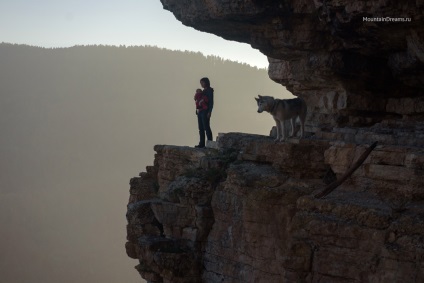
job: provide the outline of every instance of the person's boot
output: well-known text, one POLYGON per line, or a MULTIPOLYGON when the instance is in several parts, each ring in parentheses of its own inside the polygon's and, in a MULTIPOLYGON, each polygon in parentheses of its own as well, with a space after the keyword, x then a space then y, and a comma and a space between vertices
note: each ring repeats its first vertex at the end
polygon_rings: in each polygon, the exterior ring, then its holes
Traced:
POLYGON ((199 140, 200 138, 199 144, 194 147, 196 148, 204 148, 205 146, 205 135, 204 131, 199 131, 199 140))

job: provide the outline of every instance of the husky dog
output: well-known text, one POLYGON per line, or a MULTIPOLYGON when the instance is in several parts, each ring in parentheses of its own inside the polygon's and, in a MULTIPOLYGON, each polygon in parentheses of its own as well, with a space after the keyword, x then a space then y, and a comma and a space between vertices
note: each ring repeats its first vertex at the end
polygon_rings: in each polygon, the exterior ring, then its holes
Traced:
POLYGON ((270 96, 264 96, 258 95, 259 98, 254 97, 257 102, 258 108, 258 113, 262 113, 264 111, 269 112, 273 117, 276 123, 277 135, 277 139, 274 141, 281 141, 285 140, 285 134, 284 121, 290 119, 291 121, 291 128, 290 137, 294 135, 296 118, 299 117, 301 125, 301 133, 300 138, 302 138, 304 134, 304 125, 307 111, 307 107, 305 102, 302 98, 286 99, 275 99, 270 96))

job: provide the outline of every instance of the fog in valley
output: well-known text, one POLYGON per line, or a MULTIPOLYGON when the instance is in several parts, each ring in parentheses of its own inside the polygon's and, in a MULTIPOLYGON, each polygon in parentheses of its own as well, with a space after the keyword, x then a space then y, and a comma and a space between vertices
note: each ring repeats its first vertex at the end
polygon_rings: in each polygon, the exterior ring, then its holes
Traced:
POLYGON ((195 53, 165 50, 154 47, 136 47, 84 46, 50 49, 2 43, 0 47, 0 269, 0 282, 10 283, 91 282, 115 283, 122 282, 143 282, 134 267, 138 262, 127 257, 125 252, 126 232, 126 206, 129 195, 129 180, 154 162, 154 144, 167 144, 195 146, 198 142, 197 120, 193 97, 202 77, 208 77, 215 92, 215 103, 211 121, 214 139, 219 132, 244 132, 268 135, 273 123, 272 117, 267 113, 258 114, 254 96, 259 94, 285 98, 291 96, 282 86, 271 81, 266 70, 195 53))

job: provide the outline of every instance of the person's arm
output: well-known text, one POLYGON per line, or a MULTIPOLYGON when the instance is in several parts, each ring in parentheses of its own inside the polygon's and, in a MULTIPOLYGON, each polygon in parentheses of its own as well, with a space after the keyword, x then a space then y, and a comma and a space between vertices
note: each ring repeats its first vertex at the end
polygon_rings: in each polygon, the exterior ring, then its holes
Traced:
POLYGON ((201 102, 204 104, 208 104, 209 100, 208 101, 208 96, 204 95, 202 98, 201 102))
POLYGON ((213 107, 214 101, 213 96, 214 94, 212 89, 210 87, 207 91, 207 94, 206 94, 208 102, 208 116, 210 117, 213 107))

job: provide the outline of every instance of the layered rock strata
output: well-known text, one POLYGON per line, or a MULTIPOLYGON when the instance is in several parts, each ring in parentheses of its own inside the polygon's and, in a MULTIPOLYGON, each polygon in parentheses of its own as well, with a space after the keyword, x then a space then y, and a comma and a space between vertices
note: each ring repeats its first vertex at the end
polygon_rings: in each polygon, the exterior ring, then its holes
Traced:
MULTIPOLYGON (((126 246, 128 255, 140 261, 137 269, 148 282, 393 282, 424 282, 424 179, 424 146, 418 138, 413 145, 407 138, 403 142, 389 138, 389 125, 379 124, 380 143, 350 179, 325 198, 317 199, 312 196, 324 188, 330 171, 338 178, 379 134, 375 129, 335 129, 329 137, 315 136, 303 140, 293 139, 283 143, 274 143, 270 137, 235 133, 221 134, 218 140, 218 149, 200 149, 172 146, 157 146, 154 166, 148 167, 146 172, 131 180, 130 199, 128 206, 128 242, 126 246), (351 142, 334 141, 334 136, 342 136, 351 142)), ((423 128, 414 135, 422 135, 423 128)))

